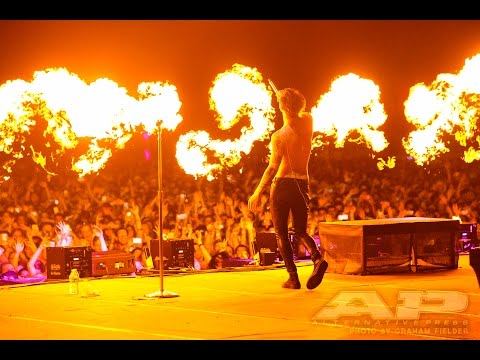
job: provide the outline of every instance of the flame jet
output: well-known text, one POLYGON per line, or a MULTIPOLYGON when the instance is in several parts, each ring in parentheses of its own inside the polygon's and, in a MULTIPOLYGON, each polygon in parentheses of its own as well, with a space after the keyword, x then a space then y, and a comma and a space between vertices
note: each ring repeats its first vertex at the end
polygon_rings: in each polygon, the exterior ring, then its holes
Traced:
POLYGON ((30 83, 20 80, 9 81, 0 87, 0 156, 4 161, 3 169, 10 174, 16 160, 28 156, 50 173, 48 169, 56 164, 59 157, 66 155, 67 150, 77 148, 80 138, 90 139, 87 152, 71 160, 71 167, 80 177, 103 168, 115 149, 122 149, 127 141, 132 137, 134 131, 141 129, 149 133, 157 131, 159 125, 168 130, 174 130, 183 119, 179 113, 181 105, 175 86, 159 82, 141 83, 138 87, 139 99, 128 96, 126 89, 118 86, 114 81, 104 78, 99 79, 88 85, 76 75, 63 68, 52 68, 44 71, 36 71, 30 83), (46 140, 41 150, 26 146, 28 135, 42 128, 41 136, 46 140))
POLYGON ((325 136, 333 136, 335 140, 335 147, 339 148, 344 146, 346 140, 359 143, 364 142, 367 147, 377 152, 384 150, 389 144, 385 137, 383 132, 376 129, 384 124, 387 118, 383 105, 379 100, 380 96, 379 88, 373 81, 361 78, 357 75, 351 73, 335 79, 332 83, 329 91, 321 96, 316 105, 311 110, 314 121, 314 131, 313 148, 320 147, 328 143, 325 136), (356 138, 348 138, 355 131, 360 135, 356 138))
POLYGON ((423 83, 417 84, 410 89, 409 96, 404 105, 406 119, 415 126, 416 130, 412 131, 406 138, 402 139, 402 143, 407 153, 413 157, 417 165, 421 166, 448 152, 455 146, 463 150, 463 159, 467 164, 480 159, 480 137, 477 130, 477 120, 479 116, 480 104, 480 54, 466 60, 463 69, 457 74, 440 73, 429 87, 423 83))
POLYGON ((255 141, 261 141, 267 139, 274 128, 273 118, 276 112, 272 106, 272 93, 263 82, 262 76, 256 69, 239 64, 234 64, 231 69, 217 75, 209 92, 210 98, 210 109, 217 113, 216 120, 220 129, 227 130, 231 128, 246 116, 250 118, 250 124, 242 127, 240 137, 233 140, 228 139, 224 141, 212 139, 207 131, 192 131, 180 136, 176 146, 176 157, 179 164, 187 174, 192 175, 196 178, 200 176, 204 177, 211 182, 223 168, 237 165, 244 154, 249 154, 255 141))

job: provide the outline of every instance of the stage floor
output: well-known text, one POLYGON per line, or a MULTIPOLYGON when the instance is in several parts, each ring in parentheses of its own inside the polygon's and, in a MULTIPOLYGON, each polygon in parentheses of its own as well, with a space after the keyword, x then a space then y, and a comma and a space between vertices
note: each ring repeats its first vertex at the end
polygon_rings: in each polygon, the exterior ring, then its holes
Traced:
MULTIPOLYGON (((173 274, 127 277, 94 278, 81 283, 81 295, 69 295, 68 282, 62 281, 0 287, 0 335, 3 340, 19 339, 26 340, 82 339, 97 340, 232 340, 236 339, 277 340, 287 339, 296 340, 425 340, 480 339, 480 296, 479 285, 467 255, 461 255, 458 269, 431 272, 372 275, 349 275, 326 273, 322 284, 314 290, 305 289, 306 281, 312 270, 312 262, 301 262, 298 267, 302 290, 281 289, 281 283, 287 279, 284 267, 255 268, 250 270, 235 268, 231 271, 173 274), (404 301, 399 299, 399 291, 423 292, 427 298, 435 294, 436 300, 429 306, 433 311, 411 318, 397 313, 397 305, 401 307, 404 301), (329 320, 327 304, 336 299, 337 306, 341 299, 352 299, 353 293, 356 300, 351 302, 346 311, 359 308, 368 311, 371 315, 345 316, 343 310, 336 308, 336 320, 329 320), (454 307, 439 309, 439 297, 454 307), (159 297, 161 287, 165 296, 173 293, 174 297, 159 297), (468 301, 461 310, 462 302, 468 301)), ((415 302, 410 300, 408 306, 415 308, 415 302)))

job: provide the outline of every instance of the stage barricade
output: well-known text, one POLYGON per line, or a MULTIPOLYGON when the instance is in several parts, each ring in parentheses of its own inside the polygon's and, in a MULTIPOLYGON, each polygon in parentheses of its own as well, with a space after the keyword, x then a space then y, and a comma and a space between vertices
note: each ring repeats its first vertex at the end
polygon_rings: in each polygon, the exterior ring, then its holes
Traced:
POLYGON ((319 233, 322 251, 329 264, 328 272, 347 274, 367 274, 408 271, 419 271, 433 269, 452 269, 458 267, 458 255, 457 242, 460 224, 458 220, 449 219, 408 217, 404 218, 346 221, 324 222, 319 224, 319 233))

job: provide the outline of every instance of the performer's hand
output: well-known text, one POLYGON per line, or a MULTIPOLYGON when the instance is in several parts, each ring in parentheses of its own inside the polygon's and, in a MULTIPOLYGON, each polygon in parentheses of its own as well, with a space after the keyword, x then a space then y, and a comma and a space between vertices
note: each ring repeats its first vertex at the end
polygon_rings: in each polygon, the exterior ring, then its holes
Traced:
POLYGON ((258 207, 259 197, 255 192, 249 199, 248 202, 248 209, 251 211, 256 211, 258 207))

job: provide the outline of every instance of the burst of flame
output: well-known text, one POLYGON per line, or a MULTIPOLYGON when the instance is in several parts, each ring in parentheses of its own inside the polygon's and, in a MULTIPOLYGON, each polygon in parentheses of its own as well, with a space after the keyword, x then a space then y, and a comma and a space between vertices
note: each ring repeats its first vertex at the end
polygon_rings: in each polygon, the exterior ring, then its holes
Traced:
POLYGON ((465 61, 463 69, 457 74, 439 74, 434 82, 430 86, 420 83, 411 88, 408 99, 404 102, 405 110, 405 115, 408 121, 416 127, 402 142, 406 152, 412 156, 417 164, 421 166, 439 156, 450 151, 449 145, 453 143, 452 137, 460 147, 468 148, 463 152, 464 161, 468 163, 480 159, 478 146, 480 145, 476 132, 477 128, 477 120, 480 108, 480 54, 465 61))
POLYGON ((396 157, 394 156, 392 157, 388 157, 388 160, 386 161, 380 157, 377 162, 377 167, 379 170, 383 170, 386 167, 391 169, 395 167, 396 157))
POLYGON ((7 173, 12 173, 12 167, 15 163, 17 159, 21 159, 23 156, 22 150, 24 150, 22 145, 25 139, 25 134, 29 133, 29 128, 35 124, 35 120, 32 119, 32 108, 24 104, 31 102, 31 100, 28 92, 29 84, 22 80, 16 80, 7 82, 0 87, 0 152, 9 155, 9 158, 5 159, 2 167, 7 173), (20 143, 18 151, 14 145, 17 143, 20 143))
POLYGON ((196 177, 203 176, 210 181, 214 179, 217 173, 225 167, 230 167, 238 163, 244 154, 249 154, 255 141, 262 141, 266 139, 274 128, 273 118, 276 112, 272 106, 272 93, 263 82, 262 76, 256 69, 238 64, 234 64, 232 69, 220 74, 215 78, 213 86, 210 90, 210 109, 216 111, 217 115, 218 127, 223 130, 230 129, 247 115, 250 119, 250 126, 243 126, 240 131, 241 135, 234 140, 228 140, 224 141, 212 139, 206 131, 188 132, 180 137, 176 147, 176 157, 179 164, 186 173, 196 177), (217 160, 212 163, 211 157, 217 160))
MULTIPOLYGON (((125 88, 119 87, 114 81, 104 78, 88 84, 63 68, 35 72, 32 82, 28 83, 22 80, 10 81, 0 87, 0 153, 9 156, 2 167, 9 173, 16 159, 29 156, 43 168, 48 169, 47 158, 53 157, 53 163, 57 156, 65 154, 66 149, 74 149, 82 137, 90 139, 90 145, 87 153, 72 161, 72 169, 78 172, 80 177, 102 168, 111 156, 113 149, 121 149, 132 136, 132 132, 139 127, 150 133, 158 131, 159 127, 173 131, 183 118, 178 114, 181 104, 175 86, 166 83, 156 82, 141 83, 138 87, 139 100, 129 96, 125 88), (23 145, 28 133, 40 121, 44 121, 45 125, 43 136, 50 138, 57 147, 49 157, 38 151, 27 152, 23 145)), ((45 148, 52 148, 52 143, 45 139, 45 148)))
POLYGON ((361 78, 357 75, 351 73, 335 79, 331 85, 330 91, 322 95, 315 106, 310 110, 314 121, 314 132, 313 147, 320 147, 328 143, 325 136, 335 136, 335 148, 343 147, 347 139, 352 142, 363 143, 369 148, 376 152, 382 151, 389 145, 382 131, 377 129, 385 123, 387 117, 383 105, 380 101, 380 89, 373 81, 361 78), (360 135, 356 138, 347 138, 356 132, 360 135))

